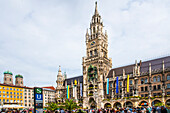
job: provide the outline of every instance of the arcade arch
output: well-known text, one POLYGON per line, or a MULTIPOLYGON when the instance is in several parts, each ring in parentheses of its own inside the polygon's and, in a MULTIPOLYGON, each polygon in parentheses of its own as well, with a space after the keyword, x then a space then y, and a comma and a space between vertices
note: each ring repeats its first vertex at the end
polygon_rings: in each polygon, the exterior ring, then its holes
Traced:
POLYGON ((126 102, 125 102, 123 106, 125 107, 129 107, 132 108, 133 106, 133 102, 129 101, 128 101, 126 102))
POLYGON ((151 104, 153 106, 154 106, 159 103, 163 103, 159 100, 153 100, 151 104))
POLYGON ((116 102, 113 104, 113 108, 116 108, 114 107, 118 108, 122 107, 121 103, 120 102, 116 102))
POLYGON ((111 108, 111 104, 110 103, 106 103, 104 106, 104 108, 111 108))

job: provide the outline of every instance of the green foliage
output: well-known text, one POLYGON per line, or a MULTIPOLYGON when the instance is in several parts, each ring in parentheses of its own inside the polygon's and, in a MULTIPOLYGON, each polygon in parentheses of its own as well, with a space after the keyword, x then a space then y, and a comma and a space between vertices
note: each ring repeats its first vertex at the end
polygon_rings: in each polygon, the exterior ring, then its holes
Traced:
POLYGON ((94 95, 91 93, 87 95, 92 96, 94 95))
POLYGON ((48 105, 47 110, 54 111, 58 109, 59 107, 57 103, 48 103, 48 105))
POLYGON ((64 109, 66 109, 70 111, 71 111, 76 108, 78 108, 80 107, 76 105, 78 104, 72 100, 74 99, 69 99, 71 100, 66 100, 64 104, 64 109))
POLYGON ((156 106, 163 106, 163 103, 161 102, 156 104, 154 105, 156 106))

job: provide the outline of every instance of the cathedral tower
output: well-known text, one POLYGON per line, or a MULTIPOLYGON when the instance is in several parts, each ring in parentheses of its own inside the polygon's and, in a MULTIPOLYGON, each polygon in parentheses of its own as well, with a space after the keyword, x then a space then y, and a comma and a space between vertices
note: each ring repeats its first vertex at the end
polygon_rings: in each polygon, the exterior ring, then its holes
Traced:
POLYGON ((98 12, 97 5, 97 1, 95 4, 95 11, 90 23, 90 30, 87 29, 86 35, 86 57, 83 57, 83 63, 82 61, 83 71, 83 98, 84 98, 83 102, 83 106, 84 108, 86 107, 91 108, 96 107, 100 108, 104 105, 102 105, 102 101, 104 98, 104 84, 106 76, 111 68, 112 68, 112 62, 111 58, 108 58, 108 37, 107 32, 103 33, 103 24, 102 19, 98 12))
POLYGON ((13 84, 13 76, 12 72, 8 71, 4 72, 4 84, 14 85, 13 84))
POLYGON ((19 74, 15 76, 15 85, 18 86, 23 86, 23 76, 19 74))

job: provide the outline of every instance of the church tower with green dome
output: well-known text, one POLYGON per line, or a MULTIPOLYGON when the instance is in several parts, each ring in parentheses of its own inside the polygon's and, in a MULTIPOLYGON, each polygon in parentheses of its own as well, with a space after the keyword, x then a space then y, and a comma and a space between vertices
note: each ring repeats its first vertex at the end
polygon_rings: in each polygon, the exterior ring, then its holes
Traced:
POLYGON ((15 85, 18 86, 23 86, 23 76, 19 74, 15 76, 15 85))
POLYGON ((13 85, 13 73, 9 71, 5 71, 4 74, 4 84, 13 85))

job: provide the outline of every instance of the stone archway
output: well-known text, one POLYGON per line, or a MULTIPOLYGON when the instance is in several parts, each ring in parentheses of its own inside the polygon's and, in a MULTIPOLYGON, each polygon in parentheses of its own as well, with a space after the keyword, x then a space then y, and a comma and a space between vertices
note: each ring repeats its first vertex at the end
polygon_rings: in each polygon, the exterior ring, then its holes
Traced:
POLYGON ((89 104, 95 101, 93 97, 90 97, 89 100, 89 104))
POLYGON ((110 103, 106 103, 104 106, 104 108, 111 108, 111 104, 110 103))
POLYGON ((122 106, 120 102, 116 102, 113 104, 113 108, 118 108, 122 107, 122 106))
POLYGON ((169 107, 170 105, 170 99, 168 99, 165 104, 165 105, 169 107))
POLYGON ((125 107, 129 107, 132 108, 133 107, 133 103, 130 101, 126 101, 128 102, 125 102, 123 106, 125 107))
POLYGON ((91 109, 93 109, 97 107, 97 103, 94 101, 93 101, 90 106, 91 109))
POLYGON ((153 100, 151 104, 153 106, 160 106, 157 104, 162 103, 160 100, 153 100))
POLYGON ((91 98, 90 96, 89 101, 90 108, 96 108, 97 106, 97 104, 92 96, 91 98))

